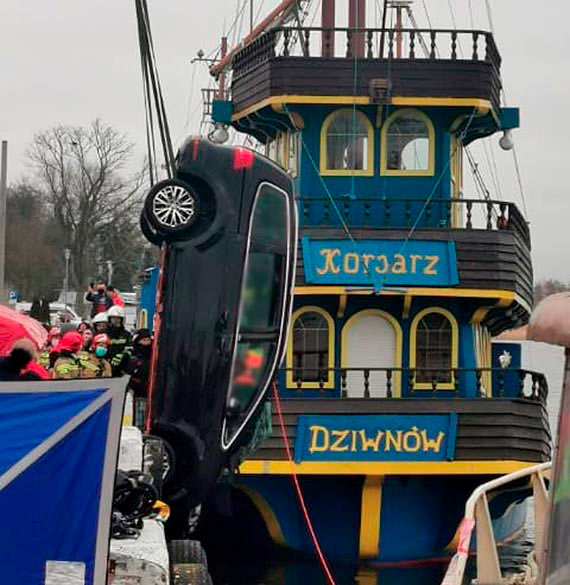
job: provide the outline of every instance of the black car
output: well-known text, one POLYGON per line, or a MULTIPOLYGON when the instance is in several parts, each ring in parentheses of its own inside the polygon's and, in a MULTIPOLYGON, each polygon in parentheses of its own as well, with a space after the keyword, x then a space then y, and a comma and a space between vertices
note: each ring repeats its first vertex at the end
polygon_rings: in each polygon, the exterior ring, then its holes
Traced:
POLYGON ((161 275, 158 283, 154 349, 146 430, 165 441, 170 469, 165 481, 166 497, 193 505, 201 502, 240 447, 246 443, 276 369, 284 355, 294 280, 297 233, 297 221, 292 182, 282 169, 264 157, 248 149, 221 146, 193 137, 186 141, 177 156, 176 178, 156 184, 147 195, 141 218, 142 230, 151 242, 162 245, 161 275))

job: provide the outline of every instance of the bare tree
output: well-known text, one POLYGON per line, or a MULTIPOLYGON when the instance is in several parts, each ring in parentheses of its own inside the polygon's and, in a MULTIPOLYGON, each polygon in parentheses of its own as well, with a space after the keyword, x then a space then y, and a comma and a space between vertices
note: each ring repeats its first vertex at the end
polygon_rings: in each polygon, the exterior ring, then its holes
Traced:
POLYGON ((95 120, 89 127, 57 126, 37 134, 28 149, 27 156, 37 172, 38 186, 44 195, 68 248, 72 250, 74 284, 78 289, 84 286, 89 275, 96 273, 97 263, 96 246, 102 247, 104 243, 98 240, 103 236, 106 226, 134 214, 139 205, 144 171, 129 177, 125 177, 125 167, 132 157, 133 145, 126 136, 99 120, 95 120))

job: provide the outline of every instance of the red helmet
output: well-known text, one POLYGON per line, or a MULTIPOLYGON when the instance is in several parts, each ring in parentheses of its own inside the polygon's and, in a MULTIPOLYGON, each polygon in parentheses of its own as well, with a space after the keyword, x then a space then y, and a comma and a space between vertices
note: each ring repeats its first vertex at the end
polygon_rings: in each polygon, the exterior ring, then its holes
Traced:
POLYGON ((68 332, 62 337, 60 344, 60 349, 65 351, 69 351, 73 353, 80 351, 82 347, 83 343, 83 339, 82 335, 76 332, 68 332))
POLYGON ((111 342, 110 338, 107 334, 103 333, 101 334, 97 334, 93 339, 91 345, 92 349, 98 346, 103 344, 109 347, 111 342))

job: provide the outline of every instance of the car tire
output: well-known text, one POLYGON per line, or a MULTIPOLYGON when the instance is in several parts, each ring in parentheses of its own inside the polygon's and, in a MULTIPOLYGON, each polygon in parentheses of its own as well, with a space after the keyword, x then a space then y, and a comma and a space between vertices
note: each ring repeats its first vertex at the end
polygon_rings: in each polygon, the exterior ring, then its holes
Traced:
POLYGON ((171 564, 197 564, 202 565, 207 569, 208 564, 206 554, 200 542, 196 540, 185 539, 181 540, 171 540, 168 544, 169 558, 171 564))
POLYGON ((207 569, 203 564, 178 564, 176 565, 171 565, 171 583, 175 585, 212 585, 212 581, 207 569))
POLYGON ((163 239, 152 227, 149 223, 143 210, 140 217, 140 227, 142 232, 144 236, 150 243, 159 247, 162 245, 163 239))
POLYGON ((151 228, 160 236, 164 238, 179 236, 191 228, 199 217, 200 207, 199 194, 185 182, 175 179, 167 179, 156 184, 151 188, 146 197, 144 207, 144 214, 151 228))

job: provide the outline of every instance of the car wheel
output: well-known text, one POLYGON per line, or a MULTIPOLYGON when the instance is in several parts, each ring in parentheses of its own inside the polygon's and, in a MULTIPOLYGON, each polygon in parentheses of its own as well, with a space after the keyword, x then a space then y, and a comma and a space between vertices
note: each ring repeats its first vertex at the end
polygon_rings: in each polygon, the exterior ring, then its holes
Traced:
POLYGON ((159 236, 165 237, 178 235, 190 228, 197 220, 199 213, 199 196, 186 182, 174 179, 169 179, 158 183, 152 187, 146 197, 144 211, 151 227, 156 231, 159 236))
POLYGON ((146 239, 152 244, 160 247, 162 245, 163 239, 152 227, 149 223, 147 219, 144 210, 140 217, 140 227, 143 234, 146 239))
POLYGON ((171 540, 168 545, 169 552, 169 556, 171 564, 200 564, 206 567, 208 566, 206 553, 198 540, 183 539, 181 540, 171 540))

